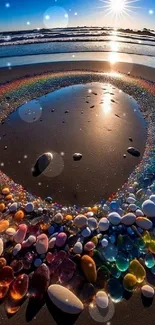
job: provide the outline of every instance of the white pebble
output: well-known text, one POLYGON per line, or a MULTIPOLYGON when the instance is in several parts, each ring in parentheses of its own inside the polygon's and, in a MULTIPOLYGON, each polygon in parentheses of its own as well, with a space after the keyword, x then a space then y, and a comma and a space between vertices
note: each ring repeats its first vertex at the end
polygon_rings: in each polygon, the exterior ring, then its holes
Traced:
POLYGON ((107 247, 108 245, 108 240, 105 238, 103 238, 101 242, 102 247, 107 247))
POLYGON ((104 309, 108 307, 109 302, 108 295, 107 296, 106 292, 102 291, 98 291, 98 293, 96 295, 95 300, 96 304, 99 308, 103 308, 104 309))
POLYGON ((154 294, 154 288, 148 285, 144 285, 141 289, 143 295, 147 298, 153 298, 154 294))
POLYGON ((108 216, 108 220, 109 220, 111 224, 116 225, 118 225, 120 223, 121 219, 120 215, 116 212, 111 212, 108 216))
POLYGON ((110 226, 109 220, 106 218, 104 217, 100 219, 99 224, 98 226, 100 231, 105 231, 109 229, 109 224, 110 226))
POLYGON ((85 238, 89 237, 91 235, 91 231, 89 227, 87 227, 83 229, 81 233, 81 235, 85 238))

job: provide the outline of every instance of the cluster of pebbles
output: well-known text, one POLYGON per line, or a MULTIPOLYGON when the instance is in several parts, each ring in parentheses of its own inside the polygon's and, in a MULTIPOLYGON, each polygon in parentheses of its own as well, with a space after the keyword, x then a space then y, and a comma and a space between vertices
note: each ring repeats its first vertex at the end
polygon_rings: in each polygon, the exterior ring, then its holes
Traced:
POLYGON ((63 206, 53 201, 51 197, 47 197, 44 201, 28 193, 19 185, 10 180, 4 173, 0 171, 0 298, 4 303, 7 313, 16 314, 25 298, 41 300, 47 295, 51 302, 64 312, 74 314, 81 313, 85 305, 92 304, 106 315, 112 302, 120 302, 125 298, 126 294, 140 291, 146 299, 154 299, 154 287, 148 283, 148 275, 155 276, 155 173, 154 147, 155 139, 154 112, 155 100, 153 96, 155 85, 145 81, 122 75, 114 76, 109 74, 105 75, 78 72, 65 75, 58 74, 54 75, 48 74, 31 78, 25 78, 0 87, 0 96, 1 104, 0 117, 1 121, 14 109, 25 101, 62 86, 78 83, 86 83, 92 81, 109 82, 131 95, 137 100, 148 122, 148 134, 146 148, 142 161, 130 176, 127 183, 116 193, 112 193, 108 201, 103 200, 92 207, 63 206))

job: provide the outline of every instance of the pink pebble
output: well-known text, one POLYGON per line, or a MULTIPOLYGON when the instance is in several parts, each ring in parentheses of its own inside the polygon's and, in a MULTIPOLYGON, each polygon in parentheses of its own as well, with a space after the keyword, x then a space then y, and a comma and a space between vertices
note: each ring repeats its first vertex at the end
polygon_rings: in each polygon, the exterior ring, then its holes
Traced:
POLYGON ((28 248, 29 247, 36 242, 36 237, 32 235, 30 235, 27 239, 26 241, 23 241, 22 246, 24 248, 28 248))
POLYGON ((48 238, 46 234, 42 234, 37 237, 36 246, 36 250, 38 254, 45 254, 47 252, 48 248, 48 238))
POLYGON ((54 237, 50 239, 49 244, 49 249, 55 248, 54 247, 56 242, 56 238, 54 237))
POLYGON ((56 245, 57 247, 61 247, 65 245, 67 238, 67 237, 66 233, 62 232, 58 234, 56 238, 56 245))
POLYGON ((14 239, 16 243, 22 243, 24 240, 26 235, 27 229, 27 228, 26 224, 20 224, 17 231, 14 236, 14 239))
POLYGON ((90 241, 88 242, 84 245, 84 250, 89 252, 90 251, 94 249, 95 247, 94 243, 90 241))

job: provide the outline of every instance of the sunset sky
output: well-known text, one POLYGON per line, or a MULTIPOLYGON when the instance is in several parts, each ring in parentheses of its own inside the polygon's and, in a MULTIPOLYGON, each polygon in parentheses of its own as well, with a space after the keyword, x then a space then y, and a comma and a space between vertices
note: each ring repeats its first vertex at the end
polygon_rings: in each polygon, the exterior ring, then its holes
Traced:
POLYGON ((107 0, 103 1, 97 0, 34 0, 14 0, 6 1, 0 0, 0 31, 21 30, 39 28, 65 27, 76 26, 113 26, 127 28, 141 29, 145 27, 148 28, 155 29, 155 0, 142 0, 138 1, 130 0, 115 0, 115 4, 121 1, 126 1, 126 5, 129 5, 128 9, 127 14, 118 15, 117 19, 113 16, 112 12, 107 15, 107 1, 110 6, 112 0, 107 0))

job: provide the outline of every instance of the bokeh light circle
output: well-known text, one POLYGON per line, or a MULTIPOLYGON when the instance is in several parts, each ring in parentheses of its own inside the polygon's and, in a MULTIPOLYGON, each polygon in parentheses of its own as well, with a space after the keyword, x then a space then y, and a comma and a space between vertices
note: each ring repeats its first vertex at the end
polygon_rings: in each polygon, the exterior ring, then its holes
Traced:
POLYGON ((97 322, 102 323, 106 323, 111 320, 114 315, 115 311, 115 307, 114 304, 111 299, 109 299, 109 303, 108 307, 104 309, 102 308, 97 307, 96 303, 94 302, 90 303, 88 310, 89 310, 89 315, 90 313, 91 318, 97 322))
POLYGON ((68 26, 68 23, 69 19, 67 11, 62 7, 58 6, 53 6, 49 8, 45 11, 43 18, 43 22, 46 28, 64 28, 68 26))
POLYGON ((55 177, 61 174, 64 168, 64 162, 62 157, 61 154, 57 153, 58 152, 51 151, 52 157, 52 159, 48 167, 44 170, 42 174, 47 177, 51 177, 49 178, 55 177))
POLYGON ((33 123, 37 121, 41 117, 42 113, 42 108, 39 102, 40 101, 33 100, 31 101, 26 103, 19 107, 18 112, 19 115, 22 120, 28 123, 33 123))

